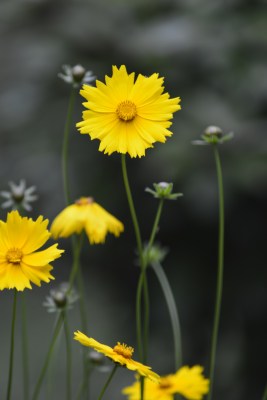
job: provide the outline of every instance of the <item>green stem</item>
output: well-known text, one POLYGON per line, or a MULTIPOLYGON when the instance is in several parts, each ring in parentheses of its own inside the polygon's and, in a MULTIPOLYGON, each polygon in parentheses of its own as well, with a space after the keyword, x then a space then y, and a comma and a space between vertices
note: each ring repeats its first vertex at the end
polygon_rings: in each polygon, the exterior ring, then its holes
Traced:
POLYGON ((215 310, 211 344, 210 367, 209 377, 210 381, 210 386, 209 393, 207 399, 211 400, 212 396, 214 380, 215 363, 217 346, 220 317, 222 299, 223 281, 224 254, 224 201, 223 184, 222 171, 220 159, 218 149, 216 144, 213 145, 216 167, 218 184, 219 204, 219 223, 218 246, 218 263, 217 282, 216 293, 215 310))
POLYGON ((182 364, 182 353, 181 334, 181 330, 180 326, 179 317, 173 294, 170 285, 163 268, 159 262, 153 262, 151 265, 155 273, 162 288, 168 308, 171 321, 173 336, 174 343, 175 363, 175 368, 176 372, 181 366, 182 364))
POLYGON ((69 101, 66 121, 64 130, 64 134, 62 152, 62 166, 63 182, 65 201, 67 205, 70 204, 70 195, 68 179, 68 170, 67 172, 68 164, 68 159, 69 139, 69 135, 72 121, 72 117, 74 105, 75 93, 76 92, 75 88, 72 88, 69 101))
POLYGON ((143 251, 142 241, 141 237, 139 225, 135 209, 133 200, 129 183, 126 165, 126 159, 125 154, 122 154, 121 158, 122 164, 122 171, 125 189, 129 206, 135 233, 137 244, 138 251, 141 264, 141 268, 144 268, 143 251))
POLYGON ((64 321, 64 315, 60 312, 54 331, 53 335, 48 352, 47 353, 44 364, 37 382, 32 399, 34 400, 38 399, 39 393, 48 367, 51 360, 54 348, 63 323, 64 321))
POLYGON ((267 400, 267 386, 266 384, 265 390, 263 394, 262 400, 267 400))
MULTIPOLYGON (((126 165, 126 157, 123 153, 121 157, 122 167, 122 172, 125 189, 133 224, 135 233, 138 251, 141 270, 141 274, 140 274, 137 288, 136 303, 136 317, 137 341, 138 347, 139 357, 142 362, 145 362, 146 355, 147 341, 147 337, 149 318, 149 310, 148 295, 146 279, 146 270, 142 242, 139 225, 136 213, 131 191, 129 183, 126 165), (144 332, 142 326, 142 315, 141 311, 142 301, 142 291, 144 295, 144 332), (143 337, 142 330, 145 336, 143 337)), ((144 380, 145 379, 141 378, 141 382, 140 389, 141 400, 143 400, 144 388, 144 380)))
POLYGON ((66 311, 62 311, 64 320, 64 328, 66 347, 66 394, 66 398, 67 400, 71 400, 72 398, 72 384, 71 380, 72 372, 72 356, 69 329, 66 311))
POLYGON ((27 310, 26 297, 26 293, 23 292, 22 295, 22 352, 23 372, 24 394, 24 400, 28 400, 29 398, 29 371, 28 354, 28 350, 27 329, 27 310))
POLYGON ((12 317, 11 336, 10 354, 9 365, 9 372, 8 379, 7 394, 6 399, 9 400, 10 400, 11 396, 12 381, 13 373, 13 369, 14 349, 14 343, 15 327, 16 317, 17 297, 17 291, 18 290, 14 289, 14 297, 13 308, 12 317))
POLYGON ((70 275, 69 280, 69 286, 67 294, 71 291, 72 288, 76 277, 80 268, 80 256, 84 238, 84 235, 82 234, 81 233, 78 240, 74 240, 78 238, 72 238, 74 239, 72 243, 73 257, 73 264, 70 275))
POLYGON ((162 212, 164 201, 164 199, 160 199, 156 215, 153 226, 148 245, 148 253, 153 245, 158 228, 159 222, 162 212))
MULTIPOLYGON (((79 267, 78 274, 78 280, 79 302, 79 306, 80 310, 81 322, 83 332, 87 332, 87 325, 88 327, 86 308, 85 297, 85 293, 83 281, 82 272, 80 268, 79 267)), ((87 348, 83 346, 83 383, 82 388, 83 386, 83 393, 81 394, 86 394, 85 395, 88 400, 89 394, 89 367, 90 367, 87 355, 88 355, 87 348)))
POLYGON ((111 372, 111 373, 104 386, 98 398, 98 400, 101 400, 102 399, 104 394, 116 371, 118 367, 118 365, 115 365, 112 371, 111 372))

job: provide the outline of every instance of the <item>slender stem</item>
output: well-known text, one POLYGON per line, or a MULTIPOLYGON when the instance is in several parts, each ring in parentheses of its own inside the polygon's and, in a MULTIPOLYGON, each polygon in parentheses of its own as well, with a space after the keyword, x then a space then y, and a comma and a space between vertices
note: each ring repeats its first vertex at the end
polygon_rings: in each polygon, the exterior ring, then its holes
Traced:
MULTIPOLYGON (((83 332, 87 332, 87 325, 88 327, 87 316, 85 298, 85 293, 82 274, 81 268, 79 268, 78 273, 78 280, 79 302, 80 313, 82 328, 83 332)), ((83 386, 83 393, 81 394, 85 393, 86 397, 87 399, 89 395, 89 366, 90 368, 89 361, 87 355, 88 354, 87 349, 86 347, 83 347, 83 383, 82 388, 83 386)))
POLYGON ((80 268, 79 269, 80 263, 80 256, 84 238, 84 235, 82 234, 81 233, 78 240, 74 240, 78 238, 72 238, 74 239, 72 244, 73 256, 73 263, 69 279, 69 286, 67 294, 71 291, 72 288, 76 277, 80 268))
POLYGON ((209 380, 210 378, 210 386, 209 393, 207 399, 210 400, 212 399, 212 395, 214 380, 215 363, 217 346, 218 336, 220 317, 222 297, 223 285, 223 278, 224 256, 224 203, 223 184, 222 171, 220 159, 218 149, 216 144, 213 145, 216 167, 218 184, 219 204, 219 223, 218 246, 218 263, 217 282, 216 293, 215 310, 211 344, 210 365, 209 380))
POLYGON ((62 166, 63 182, 65 201, 67 205, 70 203, 70 195, 68 179, 68 170, 67 172, 68 164, 68 156, 69 140, 69 136, 72 120, 73 109, 74 105, 75 93, 76 92, 75 88, 72 88, 70 95, 69 101, 66 121, 64 130, 64 134, 62 152, 62 166))
POLYGON ((23 372, 24 394, 24 400, 28 400, 29 398, 29 371, 28 354, 28 350, 27 329, 27 310, 26 297, 26 293, 23 292, 22 295, 22 352, 23 372))
POLYGON ((14 345, 15 327, 16 317, 17 297, 17 291, 18 290, 14 289, 14 295, 13 308, 12 317, 11 336, 10 352, 9 367, 9 372, 8 379, 7 394, 6 399, 9 400, 11 399, 12 378, 13 376, 13 367, 14 349, 14 345))
POLYGON ((118 367, 118 365, 115 365, 111 372, 111 373, 106 382, 98 398, 98 400, 101 400, 102 399, 104 394, 112 379, 118 367))
POLYGON ((149 251, 153 245, 158 228, 159 222, 162 212, 164 201, 164 199, 160 199, 156 215, 153 226, 148 245, 148 253, 149 251))
POLYGON ((263 395, 262 400, 267 400, 267 385, 266 385, 263 395))
POLYGON ((38 399, 38 398, 43 380, 45 376, 47 369, 51 360, 56 341, 60 332, 62 325, 64 321, 64 315, 60 312, 54 331, 53 335, 48 352, 47 353, 44 364, 37 382, 32 399, 34 400, 38 399))
POLYGON ((66 347, 66 398, 67 400, 71 400, 72 398, 72 383, 71 379, 72 373, 72 356, 69 329, 66 311, 62 311, 64 314, 63 319, 64 317, 64 328, 66 347))
POLYGON ((122 169, 124 184, 131 215, 134 227, 137 244, 138 251, 141 264, 141 268, 145 267, 144 266, 143 255, 143 249, 142 242, 139 225, 135 209, 133 200, 129 183, 126 165, 126 159, 125 154, 122 154, 121 158, 122 164, 122 169))
POLYGON ((182 363, 182 352, 181 335, 181 331, 179 317, 173 294, 170 285, 163 268, 159 262, 153 262, 151 265, 155 273, 162 288, 168 308, 170 316, 172 328, 174 344, 175 362, 175 370, 177 370, 181 367, 182 363))

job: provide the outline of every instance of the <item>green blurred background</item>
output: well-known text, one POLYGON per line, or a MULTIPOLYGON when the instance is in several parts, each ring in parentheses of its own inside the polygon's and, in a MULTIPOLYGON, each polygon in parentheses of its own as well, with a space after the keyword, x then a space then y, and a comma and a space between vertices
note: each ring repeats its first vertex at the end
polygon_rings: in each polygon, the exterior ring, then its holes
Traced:
MULTIPOLYGON (((105 74, 111 75, 111 66, 125 64, 129 71, 147 75, 156 72, 165 77, 165 87, 172 97, 181 96, 183 109, 175 114, 171 138, 163 145, 158 143, 141 159, 128 160, 129 173, 144 240, 148 238, 158 202, 143 190, 158 181, 174 181, 174 190, 184 194, 183 198, 166 203, 157 239, 170 250, 163 267, 171 282, 179 310, 182 328, 184 363, 208 365, 209 346, 214 304, 217 255, 217 190, 214 160, 211 148, 192 146, 191 141, 198 139, 207 125, 219 125, 226 133, 234 131, 234 140, 220 147, 225 186, 226 228, 225 239, 225 278, 217 362, 214 400, 242 400, 261 399, 266 379, 266 312, 267 308, 266 273, 267 126, 267 0, 144 0, 129 1, 109 0, 0 0, 1 57, 0 70, 0 126, 1 148, 0 190, 8 190, 8 181, 18 182, 22 178, 38 188, 39 199, 30 216, 42 215, 52 220, 64 206, 61 166, 61 149, 70 87, 57 77, 63 64, 81 64, 103 81, 105 74)), ((135 346, 135 292, 139 273, 135 263, 135 241, 123 185, 119 155, 106 156, 98 151, 98 142, 78 134, 74 124, 81 120, 82 98, 77 94, 71 140, 70 163, 70 181, 73 200, 84 195, 89 195, 125 223, 125 233, 118 239, 108 237, 106 244, 84 248, 82 258, 88 302, 89 335, 106 344, 122 341, 135 346)), ((66 255, 54 263, 55 282, 27 292, 32 390, 39 373, 49 341, 55 317, 46 313, 42 304, 50 289, 67 278, 71 264, 70 240, 60 240, 60 247, 66 249, 66 255)), ((150 270, 149 277, 151 305, 151 334, 149 362, 160 375, 174 372, 172 337, 166 305, 155 277, 150 270)), ((6 387, 12 294, 6 290, 1 293, 0 398, 4 396, 6 387)), ((41 398, 65 399, 65 365, 63 336, 41 398)), ((21 348, 20 318, 18 318, 16 345, 14 399, 22 399, 21 348)), ((122 399, 120 388, 133 382, 133 374, 121 369, 112 384, 105 398, 122 399)), ((81 376, 80 355, 81 347, 73 342, 75 391, 81 376)), ((95 372, 92 383, 92 399, 96 398, 107 375, 95 372)), ((81 329, 77 306, 71 313, 71 330, 81 329)), ((1 209, 1 218, 6 219, 6 211, 1 209)))

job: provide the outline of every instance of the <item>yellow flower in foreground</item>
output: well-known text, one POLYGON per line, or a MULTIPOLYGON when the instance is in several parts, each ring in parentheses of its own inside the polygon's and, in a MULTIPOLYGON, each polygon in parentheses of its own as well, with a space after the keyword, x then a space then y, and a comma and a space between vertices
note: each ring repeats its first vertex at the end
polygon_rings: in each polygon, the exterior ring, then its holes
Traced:
MULTIPOLYGON (((206 393, 207 395, 209 388, 209 380, 204 378, 202 374, 203 370, 202 366, 194 366, 191 368, 185 366, 181 368, 174 374, 161 377, 160 383, 156 384, 150 381, 146 381, 144 392, 144 400, 173 400, 174 394, 180 394, 189 400, 201 400, 206 393)), ((123 389, 123 394, 127 395, 129 400, 140 400, 140 382, 138 379, 133 385, 123 389)))
POLYGON ((36 252, 36 250, 43 246, 50 236, 50 232, 46 229, 48 224, 48 220, 43 220, 42 215, 35 221, 26 217, 21 217, 17 211, 13 211, 8 214, 6 222, 0 221, 0 290, 16 288, 20 292, 27 288, 31 289, 31 282, 39 286, 42 281, 48 282, 55 278, 49 273, 53 268, 49 263, 60 257, 63 250, 57 249, 58 244, 55 244, 44 250, 36 252))
POLYGON ((135 73, 128 74, 124 64, 119 68, 113 65, 113 77, 105 76, 105 84, 97 80, 95 87, 84 85, 80 93, 87 101, 82 104, 89 110, 83 111, 83 121, 78 123, 77 126, 81 134, 89 134, 92 139, 99 139, 101 143, 99 149, 109 155, 114 152, 125 154, 127 153, 132 157, 139 157, 144 156, 147 148, 153 147, 153 143, 158 142, 164 143, 167 137, 172 135, 172 132, 168 130, 172 123, 170 121, 173 117, 174 112, 180 110, 180 97, 170 99, 169 93, 163 93, 164 89, 163 84, 164 79, 155 73, 148 77, 139 74, 135 82, 135 73))
POLYGON ((98 352, 102 353, 116 363, 118 363, 124 366, 130 370, 137 371, 141 375, 146 377, 155 382, 158 382, 160 377, 147 366, 132 359, 132 355, 135 349, 124 344, 118 343, 112 348, 106 345, 102 344, 80 332, 81 331, 74 332, 74 339, 80 342, 82 345, 87 346, 92 348, 98 352))
POLYGON ((114 234, 117 238, 124 229, 123 224, 98 204, 90 197, 82 197, 71 205, 66 207, 54 220, 51 227, 51 232, 54 238, 63 237, 68 237, 77 232, 79 235, 84 228, 91 244, 104 243, 107 233, 109 232, 114 234))

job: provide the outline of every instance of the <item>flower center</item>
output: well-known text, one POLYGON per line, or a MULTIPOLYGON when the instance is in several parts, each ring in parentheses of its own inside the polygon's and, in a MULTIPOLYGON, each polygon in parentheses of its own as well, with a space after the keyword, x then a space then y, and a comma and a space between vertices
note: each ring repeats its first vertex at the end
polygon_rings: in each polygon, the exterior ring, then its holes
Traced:
POLYGON ((170 381, 166 378, 161 378, 160 383, 161 384, 159 384, 162 389, 167 389, 171 387, 170 381))
POLYGON ((82 197, 74 202, 76 203, 75 204, 80 206, 85 205, 92 204, 94 201, 95 200, 91 197, 82 197))
POLYGON ((137 113, 136 105, 131 101, 127 100, 125 100, 119 104, 116 110, 116 112, 119 118, 120 119, 124 121, 130 121, 134 119, 137 113))
POLYGON ((116 346, 113 349, 116 353, 123 356, 124 358, 131 359, 132 355, 134 351, 134 349, 132 347, 128 346, 125 344, 123 343, 122 345, 119 341, 116 346))
POLYGON ((23 256, 23 254, 21 250, 17 248, 14 247, 14 248, 9 249, 6 254, 6 258, 7 262, 14 264, 18 264, 20 263, 23 256))

